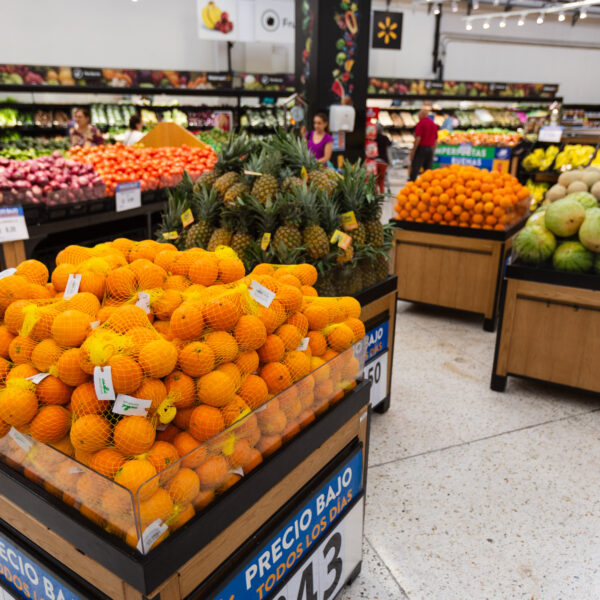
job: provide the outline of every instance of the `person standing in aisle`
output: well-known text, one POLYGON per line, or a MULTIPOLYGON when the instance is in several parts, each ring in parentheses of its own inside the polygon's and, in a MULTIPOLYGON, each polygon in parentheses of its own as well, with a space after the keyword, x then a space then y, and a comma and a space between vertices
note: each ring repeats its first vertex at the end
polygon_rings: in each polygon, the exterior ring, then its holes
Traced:
POLYGON ((317 112, 313 119, 313 130, 305 134, 308 148, 320 163, 327 165, 331 158, 333 150, 333 138, 328 132, 328 115, 324 112, 317 112))
POLYGON ((391 146, 391 142, 387 135, 383 131, 383 127, 381 123, 377 123, 377 134, 376 141, 378 149, 378 156, 376 160, 377 174, 377 184, 379 191, 381 194, 385 193, 385 178, 389 163, 389 158, 388 151, 391 146))
POLYGON ((91 119, 89 109, 80 107, 73 111, 73 117, 75 124, 69 131, 69 138, 71 147, 75 146, 90 147, 104 144, 104 139, 100 131, 90 123, 91 119))
POLYGON ((442 130, 453 131, 454 127, 454 115, 450 112, 449 111, 446 115, 441 127, 442 130))
POLYGON ((414 181, 419 175, 421 168, 427 170, 432 168, 433 160, 437 143, 438 126, 429 117, 429 110, 423 107, 418 114, 419 120, 414 130, 415 140, 410 156, 410 160, 411 164, 409 180, 414 181))
POLYGON ((124 145, 133 145, 137 143, 145 135, 142 133, 143 123, 139 115, 131 115, 129 122, 129 129, 126 134, 123 141, 124 145))

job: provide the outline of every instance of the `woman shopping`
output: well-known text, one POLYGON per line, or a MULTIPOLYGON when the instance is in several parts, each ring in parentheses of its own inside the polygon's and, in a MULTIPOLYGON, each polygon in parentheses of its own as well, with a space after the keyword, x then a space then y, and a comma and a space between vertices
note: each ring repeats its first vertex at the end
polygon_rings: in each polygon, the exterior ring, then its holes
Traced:
POLYGON ((307 146, 320 163, 327 165, 331 158, 333 150, 333 138, 328 132, 328 118, 326 112, 317 112, 313 119, 313 130, 306 133, 307 146))

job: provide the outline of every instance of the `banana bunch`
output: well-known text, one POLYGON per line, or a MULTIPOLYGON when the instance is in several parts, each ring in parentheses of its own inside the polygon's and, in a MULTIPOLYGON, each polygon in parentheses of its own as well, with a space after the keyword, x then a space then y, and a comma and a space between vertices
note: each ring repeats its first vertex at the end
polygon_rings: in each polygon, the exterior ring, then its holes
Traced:
POLYGON ((600 151, 598 151, 595 157, 591 163, 590 166, 600 168, 600 151))
POLYGON ((587 166, 594 152, 595 147, 590 145, 572 144, 567 144, 557 156, 556 159, 554 169, 558 171, 563 171, 575 168, 587 166))
POLYGON ((204 25, 209 29, 215 29, 217 24, 221 19, 222 11, 212 2, 208 2, 206 6, 202 10, 201 14, 204 25))
POLYGON ((529 178, 525 186, 530 190, 532 197, 532 201, 530 207, 532 211, 534 210, 539 206, 543 199, 545 194, 549 187, 549 183, 536 183, 529 178))
POLYGON ((543 171, 547 170, 552 164, 559 151, 558 146, 550 145, 545 150, 542 148, 537 148, 531 153, 523 159, 522 166, 526 171, 530 171, 534 170, 543 171))

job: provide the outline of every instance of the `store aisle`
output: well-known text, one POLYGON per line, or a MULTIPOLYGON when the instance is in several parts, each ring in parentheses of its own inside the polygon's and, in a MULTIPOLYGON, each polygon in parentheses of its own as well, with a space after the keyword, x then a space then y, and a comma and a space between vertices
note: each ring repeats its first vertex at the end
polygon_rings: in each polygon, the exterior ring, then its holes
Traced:
POLYGON ((600 431, 600 402, 596 398, 512 378, 504 395, 489 390, 495 335, 482 331, 480 318, 400 302, 398 311, 392 404, 386 415, 374 414, 372 422, 363 564, 362 575, 340 596, 344 600, 399 600, 585 600, 600 597, 599 485, 597 471, 600 431))

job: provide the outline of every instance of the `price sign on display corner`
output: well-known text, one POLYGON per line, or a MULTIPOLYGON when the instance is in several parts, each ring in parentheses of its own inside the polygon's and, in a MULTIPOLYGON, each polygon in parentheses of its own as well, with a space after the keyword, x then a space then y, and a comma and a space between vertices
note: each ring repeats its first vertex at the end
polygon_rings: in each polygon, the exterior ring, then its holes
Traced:
POLYGON ((538 141, 543 142, 559 143, 561 140, 563 131, 563 127, 559 126, 542 126, 539 131, 538 136, 538 141))
POLYGON ((12 207, 4 207, 0 208, 0 243, 25 240, 29 239, 28 231, 22 206, 14 206, 12 207))
POLYGON ((116 200, 116 212, 121 212, 141 207, 141 185, 140 181, 136 181, 119 184, 116 188, 116 192, 115 196, 116 200))
POLYGON ((365 377, 370 380, 372 384, 370 392, 370 403, 373 408, 382 402, 387 397, 388 369, 388 358, 389 350, 387 350, 366 364, 364 368, 365 377))

